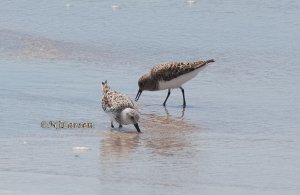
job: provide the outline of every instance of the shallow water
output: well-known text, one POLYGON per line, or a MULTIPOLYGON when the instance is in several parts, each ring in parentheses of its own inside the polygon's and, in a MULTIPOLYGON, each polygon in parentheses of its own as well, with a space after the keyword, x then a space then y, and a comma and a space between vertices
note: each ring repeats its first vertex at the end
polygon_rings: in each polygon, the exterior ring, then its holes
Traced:
POLYGON ((0 139, 0 194, 170 194, 221 194, 299 194, 300 129, 299 50, 300 40, 299 36, 300 28, 298 19, 300 3, 296 1, 197 1, 192 4, 182 1, 118 1, 119 9, 112 9, 110 1, 22 1, 0 1, 0 120, 1 124, 0 139), (214 58, 216 63, 211 64, 194 79, 184 85, 188 107, 183 110, 180 90, 173 90, 165 108, 161 105, 167 92, 143 92, 138 104, 142 115, 141 120, 142 134, 137 134, 133 126, 127 126, 120 130, 110 130, 109 119, 101 109, 99 102, 100 96, 100 82, 107 79, 113 89, 125 93, 134 98, 137 91, 137 78, 154 65, 163 62, 175 60, 193 60, 214 58), (92 129, 42 129, 39 124, 44 120, 62 120, 75 122, 92 121, 96 126, 92 129), (74 147, 88 147, 88 150, 74 150, 74 147))

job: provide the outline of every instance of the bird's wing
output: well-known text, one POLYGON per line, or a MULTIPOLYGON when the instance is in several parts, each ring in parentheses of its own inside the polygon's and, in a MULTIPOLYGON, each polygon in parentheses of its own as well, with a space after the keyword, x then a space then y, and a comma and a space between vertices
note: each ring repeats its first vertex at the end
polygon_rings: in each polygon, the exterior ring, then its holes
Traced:
POLYGON ((159 80, 161 80, 168 81, 187 73, 191 72, 207 64, 207 61, 199 61, 195 62, 173 62, 164 64, 160 64, 151 69, 151 76, 159 80))
POLYGON ((128 108, 135 108, 134 104, 130 98, 125 95, 122 94, 114 91, 110 91, 112 92, 107 93, 105 97, 105 98, 102 99, 102 103, 104 100, 106 107, 106 111, 110 112, 114 112, 117 113, 122 111, 123 109, 128 108))

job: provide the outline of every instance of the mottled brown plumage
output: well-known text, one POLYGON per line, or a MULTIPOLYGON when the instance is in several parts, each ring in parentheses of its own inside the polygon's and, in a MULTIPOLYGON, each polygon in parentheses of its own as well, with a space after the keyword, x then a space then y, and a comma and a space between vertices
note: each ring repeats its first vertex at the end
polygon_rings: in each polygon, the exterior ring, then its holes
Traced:
POLYGON ((214 62, 214 59, 205 61, 187 62, 175 62, 160 64, 154 67, 147 73, 142 76, 138 81, 139 89, 138 93, 135 100, 138 100, 143 90, 153 91, 160 90, 168 89, 168 95, 164 103, 164 106, 170 94, 170 89, 176 88, 180 88, 183 94, 184 104, 185 107, 185 102, 184 91, 181 84, 183 84, 197 75, 200 69, 209 63, 214 62))
POLYGON ((120 112, 126 108, 130 108, 135 109, 133 102, 126 96, 118 92, 114 91, 109 91, 103 95, 102 102, 102 107, 104 111, 117 112, 115 113, 120 112))
POLYGON ((111 90, 107 83, 107 81, 103 82, 102 83, 102 88, 103 94, 101 102, 103 110, 111 117, 111 127, 115 127, 113 125, 113 121, 118 122, 121 128, 123 124, 133 124, 137 129, 139 133, 140 131, 137 123, 139 119, 139 115, 137 109, 134 104, 129 97, 118 92, 111 90))
POLYGON ((156 66, 151 69, 150 73, 153 79, 154 80, 158 80, 169 81, 180 76, 193 71, 207 64, 207 61, 198 61, 196 62, 173 62, 164 64, 160 64, 156 66))

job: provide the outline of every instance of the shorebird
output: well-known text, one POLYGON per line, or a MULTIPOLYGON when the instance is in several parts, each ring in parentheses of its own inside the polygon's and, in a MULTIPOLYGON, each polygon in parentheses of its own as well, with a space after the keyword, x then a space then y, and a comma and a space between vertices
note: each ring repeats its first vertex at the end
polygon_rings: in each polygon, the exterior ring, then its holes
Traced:
POLYGON ((182 87, 183 84, 193 78, 209 63, 213 62, 215 60, 211 59, 206 61, 186 62, 173 62, 164 64, 160 64, 154 67, 148 72, 141 77, 138 81, 139 89, 135 101, 139 101, 138 100, 143 90, 154 91, 163 90, 168 89, 168 93, 166 98, 163 104, 164 107, 171 93, 171 89, 180 88, 183 96, 183 107, 187 106, 186 105, 184 89, 182 87))
POLYGON ((131 99, 125 95, 122 94, 115 91, 112 91, 108 85, 107 81, 103 81, 105 82, 102 82, 102 89, 103 93, 102 102, 101 100, 103 110, 110 116, 111 120, 111 128, 114 128, 113 122, 115 122, 119 124, 119 128, 122 128, 122 124, 123 125, 133 124, 138 132, 140 133, 141 132, 138 124, 139 116, 137 109, 131 99))

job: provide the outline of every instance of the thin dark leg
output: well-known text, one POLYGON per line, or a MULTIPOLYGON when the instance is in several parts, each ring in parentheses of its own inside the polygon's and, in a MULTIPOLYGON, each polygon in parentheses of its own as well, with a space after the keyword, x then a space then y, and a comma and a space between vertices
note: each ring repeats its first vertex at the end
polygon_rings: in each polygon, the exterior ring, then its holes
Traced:
POLYGON ((180 88, 183 96, 183 107, 186 107, 185 95, 184 90, 181 86, 180 88))
POLYGON ((185 117, 184 116, 185 111, 185 107, 183 107, 182 112, 181 118, 185 117))
POLYGON ((163 104, 163 106, 165 106, 168 99, 170 95, 171 91, 172 90, 168 89, 168 93, 166 98, 163 104))
POLYGON ((167 107, 164 107, 166 114, 167 117, 171 116, 170 115, 167 109, 167 107))
POLYGON ((122 126, 123 125, 119 124, 119 128, 122 128, 122 126))
POLYGON ((113 121, 111 121, 111 128, 114 128, 113 121))

